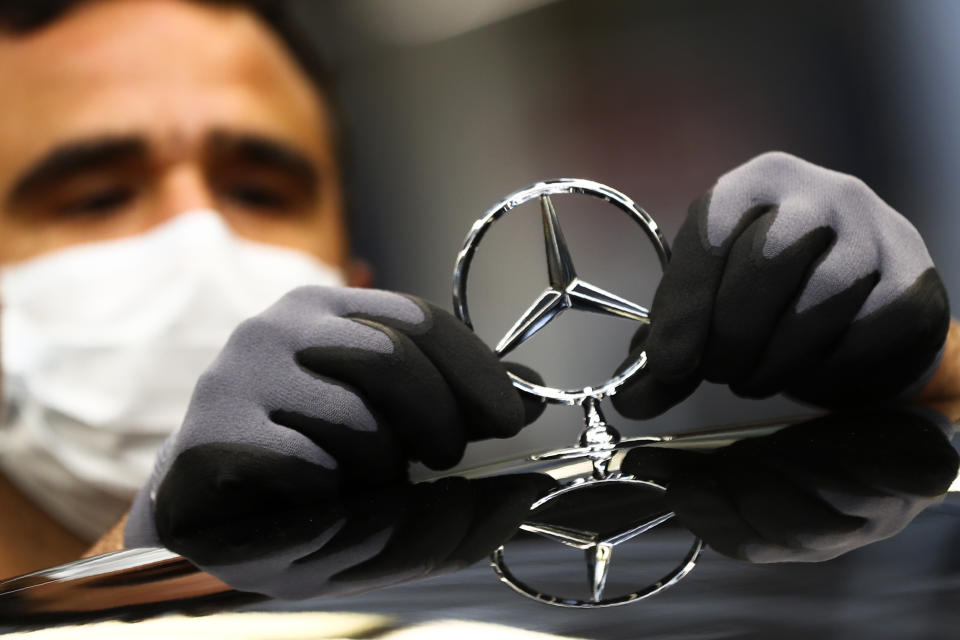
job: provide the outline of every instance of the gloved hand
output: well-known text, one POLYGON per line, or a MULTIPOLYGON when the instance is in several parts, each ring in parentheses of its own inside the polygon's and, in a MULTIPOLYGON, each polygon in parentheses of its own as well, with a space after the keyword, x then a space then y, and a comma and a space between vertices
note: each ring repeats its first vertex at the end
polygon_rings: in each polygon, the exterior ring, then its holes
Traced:
POLYGON ((647 370, 619 390, 613 401, 620 413, 638 418, 655 416, 689 395, 702 380, 728 384, 738 396, 763 397, 784 391, 798 399, 823 406, 842 406, 887 399, 917 390, 935 372, 950 323, 946 293, 918 231, 857 178, 820 167, 781 152, 766 153, 729 172, 693 204, 673 244, 673 253, 652 303, 650 328, 643 327, 632 341, 630 361, 645 347, 649 358, 647 370))
POLYGON ((626 472, 667 485, 666 501, 682 523, 721 554, 755 563, 824 561, 900 532, 924 509, 941 501, 957 476, 958 455, 949 440, 953 425, 944 416, 925 408, 900 408, 893 410, 832 414, 790 426, 770 435, 744 439, 711 452, 641 446, 629 451, 620 467, 626 472))
POLYGON ((231 522, 201 530, 185 529, 179 537, 166 541, 168 548, 183 555, 195 565, 238 590, 285 599, 297 599, 354 594, 407 581, 454 572, 475 563, 512 537, 530 512, 530 505, 557 484, 549 475, 529 473, 468 480, 457 476, 411 485, 401 483, 290 511, 265 510, 248 522, 231 522))
MULTIPOLYGON (((216 360, 198 381, 182 428, 160 452, 152 476, 134 502, 125 530, 125 546, 154 546, 186 527, 213 526, 254 515, 263 510, 314 504, 340 492, 386 485, 404 478, 409 460, 418 460, 437 470, 458 463, 468 440, 510 436, 537 417, 543 406, 520 397, 493 352, 453 316, 422 300, 385 291, 335 288, 305 287, 292 291, 264 312, 239 325, 216 360)), ((530 370, 519 374, 536 377, 530 370)))

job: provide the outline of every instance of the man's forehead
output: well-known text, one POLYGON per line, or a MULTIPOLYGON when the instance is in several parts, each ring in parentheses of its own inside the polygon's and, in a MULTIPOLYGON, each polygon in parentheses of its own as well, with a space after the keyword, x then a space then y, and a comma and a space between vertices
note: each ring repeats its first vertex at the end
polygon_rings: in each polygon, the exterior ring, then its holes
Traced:
POLYGON ((92 79, 126 73, 136 77, 160 71, 183 77, 203 76, 215 68, 222 74, 237 76, 262 74, 279 52, 276 38, 252 13, 242 8, 228 5, 219 6, 182 0, 96 0, 79 4, 77 8, 35 32, 0 38, 0 62, 6 71, 29 70, 41 81, 52 78, 64 80, 81 76, 92 79))
MULTIPOLYGON (((273 33, 252 14, 244 9, 172 0, 92 1, 38 32, 22 36, 0 36, 0 74, 7 89, 4 104, 0 104, 0 130, 10 149, 34 157, 63 138, 135 134, 151 138, 155 146, 198 144, 211 127, 258 131, 274 137, 302 142, 323 137, 320 101, 313 87, 273 33)), ((0 157, 0 173, 7 161, 0 157)))

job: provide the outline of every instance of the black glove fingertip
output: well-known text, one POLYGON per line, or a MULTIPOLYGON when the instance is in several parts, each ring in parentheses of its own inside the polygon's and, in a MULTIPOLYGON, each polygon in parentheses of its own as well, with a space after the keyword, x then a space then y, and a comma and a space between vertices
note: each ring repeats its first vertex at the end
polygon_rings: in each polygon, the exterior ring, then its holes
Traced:
POLYGON ((704 456, 700 453, 689 451, 650 446, 640 446, 628 451, 621 464, 622 471, 643 480, 652 480, 666 485, 678 474, 689 468, 702 464, 704 456))
MULTIPOLYGON (((537 420, 542 414, 546 407, 546 403, 543 399, 521 391, 517 390, 523 405, 524 419, 523 426, 531 424, 537 420)), ((511 373, 529 382, 539 385, 544 385, 544 380, 536 371, 524 365, 514 362, 504 362, 504 367, 511 373)))
POLYGON ((335 470, 327 469, 297 457, 251 445, 236 443, 206 443, 187 449, 178 455, 158 489, 154 509, 157 534, 164 546, 175 551, 190 547, 246 544, 247 530, 252 523, 263 522, 270 514, 317 503, 339 492, 339 475, 335 470))
MULTIPOLYGON (((396 325, 396 329, 406 335, 423 353, 447 383, 458 406, 469 441, 495 437, 500 438, 514 436, 524 425, 525 411, 498 358, 466 325, 449 313, 426 301, 410 296, 406 296, 423 309, 426 320, 421 325, 414 327, 396 325)), ((384 320, 386 325, 397 324, 389 320, 384 320)))
MULTIPOLYGON (((630 341, 629 349, 630 357, 634 359, 639 356, 639 352, 643 350, 648 340, 651 328, 651 325, 648 321, 640 324, 630 341)), ((625 369, 625 364, 620 366, 625 369)))
POLYGON ((637 376, 623 385, 612 398, 613 405, 623 416, 633 419, 647 419, 655 417, 665 412, 691 395, 700 384, 700 378, 692 378, 676 383, 666 383, 657 379, 647 371, 638 372, 637 376))

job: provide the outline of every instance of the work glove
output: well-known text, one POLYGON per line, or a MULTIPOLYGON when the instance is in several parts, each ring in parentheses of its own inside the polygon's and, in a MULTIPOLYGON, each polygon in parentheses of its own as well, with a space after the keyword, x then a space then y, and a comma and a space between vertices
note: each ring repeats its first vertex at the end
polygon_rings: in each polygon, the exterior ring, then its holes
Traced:
MULTIPOLYGON (((424 300, 389 292, 365 289, 302 287, 289 293, 264 312, 242 323, 196 386, 183 426, 162 448, 149 481, 136 498, 125 528, 125 546, 155 546, 184 528, 209 526, 253 516, 267 508, 296 507, 342 493, 389 485, 404 478, 409 460, 421 461, 433 470, 457 464, 468 441, 513 435, 539 415, 543 405, 520 397, 497 358, 462 322, 424 300)), ((538 377, 525 368, 519 375, 538 377)))
POLYGON ((268 509, 256 515, 252 522, 234 521, 202 529, 184 529, 164 542, 198 567, 236 589, 288 600, 354 594, 416 579, 450 573, 474 564, 512 537, 531 510, 529 506, 557 484, 549 475, 529 473, 470 480, 455 476, 413 485, 400 483, 292 510, 268 509))
POLYGON ((711 452, 649 447, 636 448, 628 453, 621 468, 626 472, 667 485, 666 501, 681 523, 721 554, 755 563, 824 561, 895 534, 905 528, 922 510, 941 501, 957 477, 958 455, 946 435, 952 433, 951 422, 933 410, 916 408, 829 415, 787 427, 768 436, 745 439, 711 452))
POLYGON ((918 231, 860 180, 776 151, 758 156, 721 177, 711 189, 693 203, 673 245, 673 253, 653 300, 650 327, 642 327, 631 343, 630 362, 645 348, 649 359, 646 371, 623 386, 612 400, 619 411, 629 417, 644 418, 659 414, 689 395, 702 380, 727 384, 738 395, 759 399, 783 391, 799 400, 830 408, 890 399, 918 391, 937 369, 950 321, 946 293, 918 231))

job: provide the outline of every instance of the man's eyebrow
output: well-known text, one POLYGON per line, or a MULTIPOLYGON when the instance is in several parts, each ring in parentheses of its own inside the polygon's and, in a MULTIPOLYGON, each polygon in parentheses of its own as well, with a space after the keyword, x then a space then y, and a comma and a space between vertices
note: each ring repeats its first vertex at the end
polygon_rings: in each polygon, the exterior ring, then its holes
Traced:
POLYGON ((61 180, 86 171, 94 170, 146 156, 148 152, 148 145, 144 139, 134 136, 107 136, 68 142, 55 147, 28 169, 16 180, 7 197, 7 207, 11 205, 43 191, 61 180))
POLYGON ((300 180, 310 189, 314 189, 319 181, 319 170, 315 162, 302 152, 283 142, 257 134, 216 131, 211 134, 208 144, 208 151, 211 159, 221 159, 225 158, 238 160, 257 166, 279 170, 291 174, 300 180))

